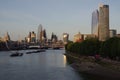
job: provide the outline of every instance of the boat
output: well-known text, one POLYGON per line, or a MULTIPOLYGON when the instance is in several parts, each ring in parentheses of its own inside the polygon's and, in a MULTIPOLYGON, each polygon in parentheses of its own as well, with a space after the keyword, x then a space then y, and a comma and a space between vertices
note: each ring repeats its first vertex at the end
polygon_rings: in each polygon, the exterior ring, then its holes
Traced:
POLYGON ((41 52, 45 52, 45 49, 42 49, 34 51, 26 52, 26 54, 37 53, 41 52))
POLYGON ((8 45, 7 41, 6 40, 6 46, 8 50, 9 50, 11 54, 10 53, 10 57, 23 56, 23 53, 18 52, 18 50, 15 52, 11 52, 11 50, 8 45))
POLYGON ((14 53, 13 53, 9 56, 11 57, 22 56, 23 56, 23 53, 16 52, 14 53))
POLYGON ((60 49, 60 47, 53 47, 53 49, 60 49))
POLYGON ((34 52, 26 52, 26 54, 30 54, 34 52))

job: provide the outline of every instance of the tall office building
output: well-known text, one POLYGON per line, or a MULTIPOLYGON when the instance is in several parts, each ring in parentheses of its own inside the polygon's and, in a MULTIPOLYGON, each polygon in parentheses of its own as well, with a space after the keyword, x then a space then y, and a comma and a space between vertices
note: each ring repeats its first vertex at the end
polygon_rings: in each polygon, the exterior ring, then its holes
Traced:
POLYGON ((58 41, 58 37, 52 32, 51 39, 52 42, 57 42, 58 41))
POLYGON ((47 39, 46 31, 45 28, 42 32, 42 37, 43 35, 44 39, 47 39))
POLYGON ((92 25, 90 26, 92 26, 91 30, 92 34, 96 36, 97 38, 98 36, 98 26, 99 14, 98 10, 95 10, 92 14, 92 25))
POLYGON ((99 31, 98 30, 99 34, 98 32, 99 36, 99 40, 101 41, 104 41, 108 39, 109 39, 109 6, 107 5, 100 5, 99 8, 99 21, 98 25, 99 31))
POLYGON ((28 43, 36 43, 36 34, 33 30, 32 32, 29 32, 29 34, 27 38, 26 39, 28 43))
POLYGON ((38 29, 37 40, 38 42, 42 42, 42 26, 41 23, 38 27, 38 29))
POLYGON ((63 33, 63 40, 64 44, 67 44, 69 39, 69 34, 67 33, 63 33))
POLYGON ((30 43, 31 41, 31 33, 30 31, 27 38, 27 42, 30 43))
POLYGON ((10 41, 10 37, 8 33, 8 31, 4 37, 4 41, 10 41))
POLYGON ((31 42, 34 43, 36 42, 36 35, 34 31, 32 31, 31 36, 31 42))

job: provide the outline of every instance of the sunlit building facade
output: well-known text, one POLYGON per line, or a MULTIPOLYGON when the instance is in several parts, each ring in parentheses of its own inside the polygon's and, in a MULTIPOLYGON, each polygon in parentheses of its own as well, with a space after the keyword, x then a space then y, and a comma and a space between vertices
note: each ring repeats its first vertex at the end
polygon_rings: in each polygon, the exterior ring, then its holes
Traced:
POLYGON ((66 44, 68 43, 69 38, 69 34, 67 33, 63 33, 63 43, 66 44))
POLYGON ((108 39, 109 39, 109 6, 107 5, 100 5, 99 8, 99 21, 98 25, 99 29, 98 27, 99 31, 98 30, 99 34, 98 32, 99 35, 99 39, 100 41, 104 41, 108 39))
POLYGON ((38 27, 37 40, 39 42, 43 41, 42 40, 42 26, 41 23, 38 27))
POLYGON ((78 34, 74 35, 74 42, 80 42, 85 39, 82 38, 84 37, 82 33, 81 35, 80 31, 78 34))
POLYGON ((31 43, 35 43, 36 41, 36 33, 33 31, 32 30, 31 37, 31 43))
POLYGON ((4 41, 10 41, 11 39, 10 38, 10 34, 9 36, 8 31, 4 37, 4 41))
POLYGON ((36 43, 36 34, 33 30, 32 32, 29 32, 29 34, 26 40, 27 40, 27 43, 36 43))

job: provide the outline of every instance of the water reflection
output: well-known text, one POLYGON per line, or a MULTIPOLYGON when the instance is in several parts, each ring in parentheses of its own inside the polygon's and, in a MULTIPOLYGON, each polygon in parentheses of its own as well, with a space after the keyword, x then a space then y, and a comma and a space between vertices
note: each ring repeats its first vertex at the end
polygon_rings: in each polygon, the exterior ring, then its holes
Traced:
POLYGON ((55 54, 52 52, 47 52, 49 53, 45 54, 46 62, 45 61, 46 66, 53 67, 66 67, 66 60, 64 55, 60 53, 55 52, 55 54))
POLYGON ((65 67, 67 63, 66 57, 67 56, 63 55, 63 59, 64 67, 65 67))
POLYGON ((48 50, 45 52, 43 52, 35 54, 25 54, 21 57, 15 57, 13 58, 9 57, 10 53, 8 52, 0 52, 0 80, 82 80, 81 76, 80 78, 79 76, 71 67, 66 64, 67 63, 66 61, 66 57, 64 54, 63 56, 64 50, 48 50))

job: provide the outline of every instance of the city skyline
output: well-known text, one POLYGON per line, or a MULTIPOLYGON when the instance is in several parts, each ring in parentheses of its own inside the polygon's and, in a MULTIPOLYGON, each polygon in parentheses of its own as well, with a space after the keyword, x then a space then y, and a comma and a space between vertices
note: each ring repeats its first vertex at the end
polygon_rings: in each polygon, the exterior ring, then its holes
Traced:
POLYGON ((23 39, 27 36, 30 31, 35 31, 36 34, 39 24, 43 24, 42 25, 46 30, 48 38, 50 38, 52 32, 54 32, 58 37, 58 38, 62 39, 62 34, 64 33, 68 33, 70 37, 71 40, 73 40, 73 35, 79 32, 86 34, 90 34, 91 32, 91 23, 92 15, 91 15, 94 10, 97 9, 99 4, 101 3, 106 4, 110 6, 110 29, 116 29, 119 34, 120 32, 120 27, 119 29, 120 24, 119 21, 120 17, 119 15, 120 13, 119 8, 120 1, 104 0, 92 0, 88 1, 82 0, 33 0, 1 0, 0 3, 0 37, 3 37, 6 33, 7 32, 10 34, 11 40, 18 40, 20 36, 23 39))

